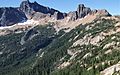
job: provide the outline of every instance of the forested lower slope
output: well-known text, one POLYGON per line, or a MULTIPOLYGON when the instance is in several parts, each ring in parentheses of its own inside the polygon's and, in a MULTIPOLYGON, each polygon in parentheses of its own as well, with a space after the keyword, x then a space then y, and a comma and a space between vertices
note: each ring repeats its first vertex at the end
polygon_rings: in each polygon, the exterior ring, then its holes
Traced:
POLYGON ((65 28, 57 32, 53 25, 40 25, 33 28, 25 32, 19 33, 14 33, 2 36, 0 36, 0 75, 103 75, 109 71, 104 70, 112 66, 111 73, 113 70, 114 74, 118 74, 118 68, 120 68, 119 64, 120 58, 120 22, 114 19, 111 19, 99 18, 90 23, 83 25, 81 24, 69 32, 65 32, 65 28), (114 66, 114 65, 119 65, 115 67, 114 66))

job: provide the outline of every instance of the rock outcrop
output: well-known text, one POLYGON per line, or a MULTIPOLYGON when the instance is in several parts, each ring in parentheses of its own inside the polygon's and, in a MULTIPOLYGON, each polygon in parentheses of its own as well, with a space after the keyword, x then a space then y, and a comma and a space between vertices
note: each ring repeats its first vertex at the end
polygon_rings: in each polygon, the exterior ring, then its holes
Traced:
POLYGON ((70 20, 74 21, 78 19, 78 16, 77 11, 72 11, 74 12, 70 12, 69 11, 68 16, 70 19, 68 20, 72 21, 70 20))
POLYGON ((78 18, 83 18, 84 17, 91 12, 91 9, 87 7, 86 8, 83 4, 79 4, 77 10, 78 18))
POLYGON ((79 4, 77 10, 77 11, 70 12, 69 11, 68 16, 71 18, 69 19, 73 21, 78 19, 79 18, 83 18, 91 12, 91 9, 87 7, 86 8, 83 4, 79 4))
POLYGON ((50 17, 52 17, 58 20, 59 19, 63 19, 65 17, 64 13, 61 13, 60 11, 47 7, 41 5, 36 2, 32 3, 29 2, 29 0, 25 1, 23 1, 20 6, 20 10, 24 12, 29 19, 33 18, 37 16, 39 18, 43 18, 47 16, 50 17), (39 14, 39 15, 38 16, 38 14, 39 14), (44 15, 44 16, 43 17, 43 15, 44 15))
POLYGON ((13 25, 13 24, 27 20, 27 19, 24 13, 18 10, 16 9, 18 8, 14 8, 10 7, 9 8, 5 7, 6 8, 0 8, 0 26, 6 26, 13 25))
POLYGON ((68 17, 70 17, 69 21, 70 20, 71 21, 72 20, 73 21, 78 19, 83 18, 88 15, 93 15, 106 16, 111 16, 111 14, 108 14, 110 13, 106 10, 105 9, 101 10, 97 10, 95 9, 96 10, 92 10, 88 7, 85 7, 84 4, 79 4, 77 10, 72 12, 70 12, 68 13, 68 17))

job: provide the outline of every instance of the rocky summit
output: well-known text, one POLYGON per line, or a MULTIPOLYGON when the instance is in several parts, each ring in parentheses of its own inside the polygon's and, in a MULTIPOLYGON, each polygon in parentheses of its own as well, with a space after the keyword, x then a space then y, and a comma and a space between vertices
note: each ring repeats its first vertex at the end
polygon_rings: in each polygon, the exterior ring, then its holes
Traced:
POLYGON ((16 8, 8 7, 4 8, 0 8, 0 26, 9 26, 17 23, 22 22, 28 19, 31 19, 37 16, 37 19, 43 18, 47 16, 52 17, 54 17, 57 21, 58 19, 62 19, 67 15, 65 13, 61 13, 60 11, 47 7, 41 5, 36 2, 32 3, 29 2, 29 0, 25 1, 24 1, 19 5, 21 6, 16 8))
POLYGON ((92 9, 88 7, 83 4, 79 4, 75 10, 70 12, 66 13, 61 12, 52 8, 41 5, 36 2, 31 2, 28 0, 23 0, 19 7, 1 7, 0 10, 0 75, 120 75, 120 16, 118 15, 114 16, 109 13, 106 9, 92 9))
POLYGON ((61 13, 60 11, 48 7, 46 7, 39 4, 37 2, 34 2, 34 3, 30 3, 29 0, 26 1, 24 1, 21 3, 20 8, 21 11, 23 11, 26 14, 27 18, 29 18, 29 19, 33 18, 35 14, 37 14, 36 16, 39 18, 44 18, 44 17, 49 16, 50 17, 53 16, 54 18, 58 20, 58 19, 63 19, 65 16, 64 13, 61 13), (38 13, 41 13, 41 15, 39 14, 38 13), (37 12, 39 12, 37 13, 37 12), (38 16, 39 16, 39 17, 38 16))
POLYGON ((77 10, 78 11, 75 11, 68 13, 68 15, 71 19, 72 20, 77 20, 79 18, 83 18, 87 15, 92 15, 96 14, 104 16, 111 16, 111 13, 110 15, 108 11, 103 9, 104 10, 92 10, 88 7, 85 7, 84 4, 79 4, 77 10))
POLYGON ((77 10, 78 11, 72 11, 68 13, 63 13, 59 11, 52 8, 46 7, 41 5, 36 2, 31 3, 29 0, 27 0, 23 1, 20 5, 21 6, 16 8, 8 7, 4 8, 0 8, 0 26, 8 26, 18 23, 26 21, 27 19, 31 20, 29 19, 39 20, 47 17, 48 18, 56 20, 60 20, 66 18, 66 17, 70 17, 70 20, 74 21, 75 20, 82 18, 83 18, 87 15, 89 15, 87 14, 93 15, 97 13, 99 15, 103 15, 110 16, 109 12, 106 10, 91 10, 90 8, 86 7, 82 4, 79 4, 77 10))

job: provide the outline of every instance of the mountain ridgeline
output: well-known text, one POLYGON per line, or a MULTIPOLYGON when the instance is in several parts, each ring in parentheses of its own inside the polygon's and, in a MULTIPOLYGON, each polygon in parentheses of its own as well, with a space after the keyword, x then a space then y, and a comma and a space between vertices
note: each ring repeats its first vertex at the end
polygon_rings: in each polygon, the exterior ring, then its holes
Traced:
POLYGON ((93 10, 88 7, 86 7, 82 4, 79 4, 76 10, 77 11, 71 11, 68 13, 64 13, 59 11, 52 8, 46 7, 41 5, 36 2, 31 3, 29 0, 24 0, 20 5, 20 7, 12 8, 14 7, 1 7, 0 10, 0 75, 120 75, 120 16, 113 16, 106 10, 105 9, 101 10, 96 10, 98 9, 93 10))
POLYGON ((72 11, 68 13, 63 13, 59 11, 52 8, 46 7, 41 5, 36 2, 32 3, 28 0, 24 1, 19 5, 21 6, 16 8, 10 7, 6 7, 0 8, 0 26, 9 26, 17 23, 24 22, 28 19, 33 19, 37 20, 47 17, 54 18, 52 19, 58 20, 63 19, 68 16, 72 19, 70 20, 77 20, 78 18, 82 18, 89 14, 93 14, 98 13, 102 15, 110 16, 109 12, 106 11, 108 10, 91 10, 90 8, 86 7, 82 4, 78 5, 77 11, 73 11, 72 13, 72 11))

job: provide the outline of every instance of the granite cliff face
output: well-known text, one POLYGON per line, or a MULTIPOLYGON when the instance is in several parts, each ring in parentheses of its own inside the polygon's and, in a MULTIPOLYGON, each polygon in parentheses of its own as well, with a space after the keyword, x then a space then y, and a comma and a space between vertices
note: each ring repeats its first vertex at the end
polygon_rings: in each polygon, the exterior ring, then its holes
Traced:
POLYGON ((44 18, 48 16, 51 17, 53 17, 58 20, 59 19, 63 19, 65 17, 64 14, 57 10, 47 7, 41 5, 36 2, 32 3, 29 2, 29 0, 25 1, 23 1, 20 6, 20 10, 24 12, 29 19, 33 18, 37 16, 39 20, 39 18, 44 18))
POLYGON ((39 20, 44 18, 56 20, 60 20, 65 18, 68 17, 70 18, 70 21, 74 21, 78 19, 83 18, 87 15, 96 15, 94 14, 105 16, 110 16, 109 12, 106 10, 91 10, 90 8, 86 7, 82 4, 79 4, 77 9, 76 11, 72 11, 68 13, 63 13, 59 11, 52 8, 46 7, 41 5, 36 2, 31 3, 29 0, 25 0, 27 1, 21 1, 23 2, 19 5, 21 6, 16 8, 8 7, 4 8, 0 8, 0 26, 8 26, 18 23, 22 22, 28 19, 31 20, 29 19, 39 20))
POLYGON ((28 19, 35 19, 36 20, 47 17, 52 17, 57 20, 59 19, 63 19, 66 15, 66 14, 54 9, 47 7, 43 7, 45 6, 40 5, 36 2, 32 3, 29 2, 29 0, 25 1, 23 1, 20 5, 20 7, 16 8, 9 7, 1 8, 0 9, 0 26, 8 26, 18 23, 22 22, 28 19))
POLYGON ((78 5, 78 6, 77 10, 78 18, 83 18, 84 17, 91 12, 91 9, 87 7, 86 7, 82 4, 78 5))
POLYGON ((19 22, 21 22, 27 20, 27 18, 24 13, 20 11, 16 8, 12 8, 10 7, 8 8, 0 8, 0 26, 7 26, 18 23, 19 22))

